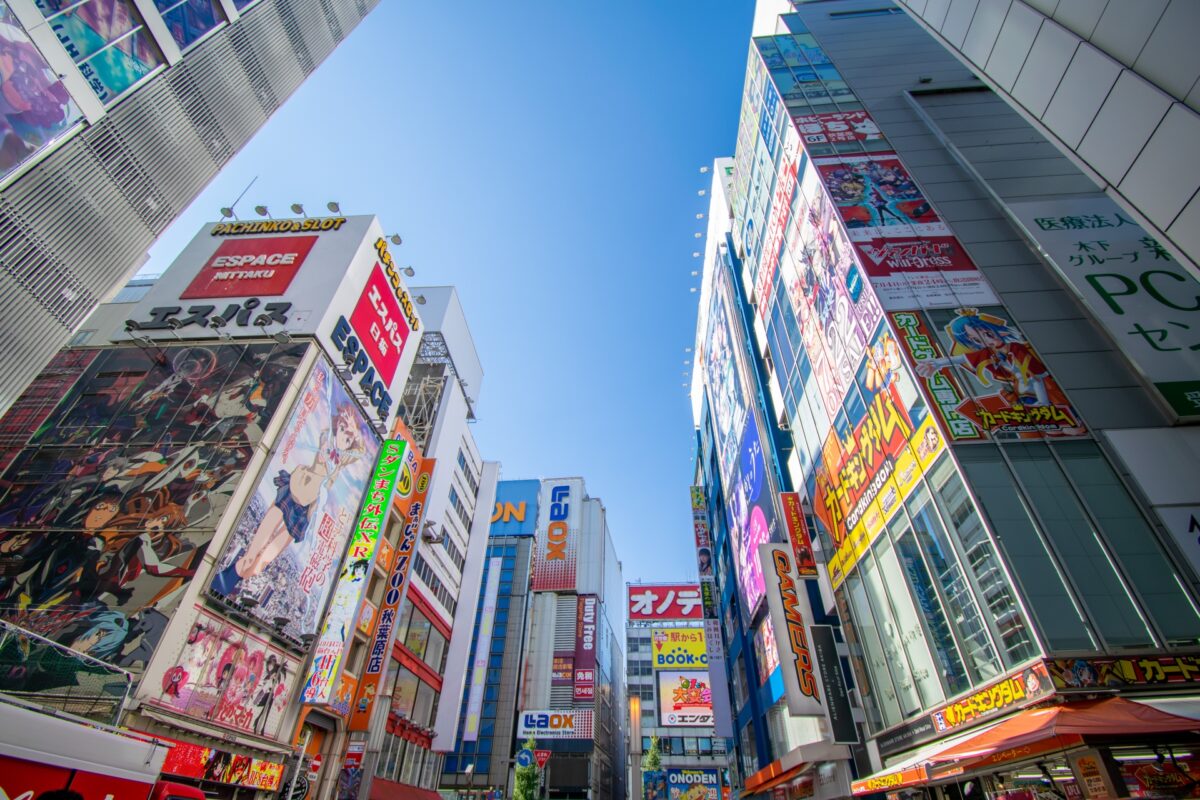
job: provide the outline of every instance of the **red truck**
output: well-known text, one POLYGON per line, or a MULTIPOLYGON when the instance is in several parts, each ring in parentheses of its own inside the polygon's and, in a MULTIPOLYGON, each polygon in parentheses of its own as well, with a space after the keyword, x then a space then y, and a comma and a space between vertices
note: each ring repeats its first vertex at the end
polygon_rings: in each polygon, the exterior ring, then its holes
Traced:
POLYGON ((79 793, 86 800, 205 800, 205 794, 197 788, 159 779, 160 770, 171 745, 155 739, 36 711, 0 700, 0 800, 34 800, 46 790, 68 789, 79 793))

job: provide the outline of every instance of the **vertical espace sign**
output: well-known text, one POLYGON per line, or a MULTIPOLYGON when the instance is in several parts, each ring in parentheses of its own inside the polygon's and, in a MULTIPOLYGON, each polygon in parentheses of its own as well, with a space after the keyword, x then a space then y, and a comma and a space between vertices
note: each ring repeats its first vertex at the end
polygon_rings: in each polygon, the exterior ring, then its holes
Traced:
POLYGON ((480 715, 483 697, 498 594, 499 580, 502 567, 502 557, 493 557, 489 561, 487 582, 481 610, 479 626, 473 660, 467 707, 462 737, 462 741, 476 741, 478 737, 480 715))
POLYGON ((384 441, 364 497, 334 592, 333 600, 327 613, 314 654, 314 659, 302 696, 303 702, 311 704, 327 704, 331 698, 357 617, 359 606, 370 578, 378 545, 404 459, 406 441, 389 439, 384 441))

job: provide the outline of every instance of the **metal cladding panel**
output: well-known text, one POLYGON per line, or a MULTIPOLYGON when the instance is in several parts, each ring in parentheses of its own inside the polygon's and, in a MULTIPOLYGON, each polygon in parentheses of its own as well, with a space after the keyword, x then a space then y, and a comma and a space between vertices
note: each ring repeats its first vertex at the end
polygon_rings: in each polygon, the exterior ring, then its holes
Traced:
POLYGON ((576 591, 580 594, 602 595, 603 591, 603 575, 605 541, 605 515, 603 505, 599 500, 589 499, 583 503, 582 527, 579 538, 579 549, 576 565, 576 591))
POLYGON ((253 7, 237 22, 220 29, 170 67, 125 98, 94 125, 84 127, 0 193, 0 309, 23 322, 4 337, 4 351, 21 355, 0 365, 0 411, 7 407, 99 302, 128 277, 153 242, 332 49, 377 2, 337 3, 336 36, 320 0, 278 0, 253 7))

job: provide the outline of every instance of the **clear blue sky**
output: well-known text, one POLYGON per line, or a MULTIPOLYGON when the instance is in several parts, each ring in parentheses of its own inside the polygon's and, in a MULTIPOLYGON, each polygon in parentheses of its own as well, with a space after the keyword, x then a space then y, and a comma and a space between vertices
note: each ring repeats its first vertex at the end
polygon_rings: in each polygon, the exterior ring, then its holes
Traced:
POLYGON ((582 476, 591 495, 602 498, 627 580, 695 578, 687 488, 691 478, 692 421, 686 389, 698 294, 689 293, 705 223, 694 216, 707 210, 708 175, 698 169, 733 152, 754 0, 620 0, 592 3, 534 0, 505 3, 426 3, 383 0, 154 246, 144 272, 161 272, 198 229, 259 176, 236 210, 245 219, 257 203, 284 217, 294 201, 314 214, 335 199, 347 214, 377 213, 385 229, 404 236, 396 258, 418 270, 410 285, 456 285, 485 370, 474 433, 484 458, 502 462, 502 478, 582 476))

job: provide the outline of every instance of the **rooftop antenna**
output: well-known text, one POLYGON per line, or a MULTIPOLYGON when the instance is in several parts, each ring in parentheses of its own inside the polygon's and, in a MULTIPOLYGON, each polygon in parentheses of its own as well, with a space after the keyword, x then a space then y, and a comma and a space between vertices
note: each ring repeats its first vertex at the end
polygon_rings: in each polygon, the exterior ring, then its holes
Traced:
POLYGON ((231 218, 237 219, 235 211, 236 205, 245 195, 259 176, 255 175, 233 202, 229 206, 221 208, 222 219, 231 218))

